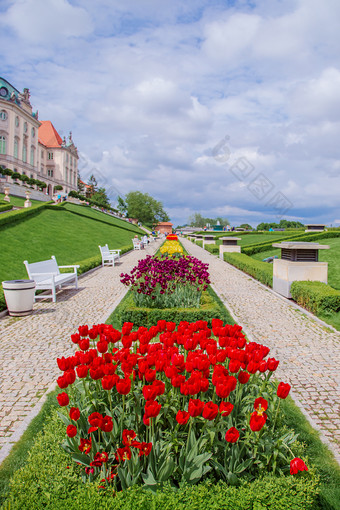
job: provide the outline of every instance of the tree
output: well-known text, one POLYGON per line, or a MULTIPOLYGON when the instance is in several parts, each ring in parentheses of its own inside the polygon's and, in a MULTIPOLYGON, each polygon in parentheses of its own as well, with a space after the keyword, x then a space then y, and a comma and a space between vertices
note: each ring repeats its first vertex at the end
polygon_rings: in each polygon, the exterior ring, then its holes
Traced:
POLYGON ((77 189, 79 193, 83 194, 85 189, 85 186, 78 173, 77 185, 77 189))
POLYGON ((216 218, 210 218, 204 217, 199 213, 195 212, 192 216, 190 216, 188 221, 190 226, 201 228, 203 228, 208 225, 212 226, 217 224, 218 221, 221 226, 231 225, 227 218, 218 217, 216 218))
POLYGON ((148 193, 144 193, 137 191, 131 191, 126 196, 127 214, 129 218, 135 218, 150 228, 155 224, 161 221, 169 221, 169 217, 163 208, 163 204, 152 197, 148 193))
POLYGON ((98 191, 97 184, 97 182, 93 174, 92 173, 88 181, 88 186, 86 189, 86 197, 90 198, 92 197, 94 193, 98 191))
POLYGON ((112 207, 107 196, 106 191, 104 187, 99 187, 91 196, 91 200, 96 203, 99 207, 108 208, 112 207))
POLYGON ((241 224, 240 227, 241 228, 243 228, 247 230, 252 230, 252 228, 250 224, 244 223, 245 224, 241 224))
POLYGON ((127 205, 123 198, 119 196, 118 195, 117 203, 117 207, 118 211, 122 214, 126 214, 127 210, 127 205))

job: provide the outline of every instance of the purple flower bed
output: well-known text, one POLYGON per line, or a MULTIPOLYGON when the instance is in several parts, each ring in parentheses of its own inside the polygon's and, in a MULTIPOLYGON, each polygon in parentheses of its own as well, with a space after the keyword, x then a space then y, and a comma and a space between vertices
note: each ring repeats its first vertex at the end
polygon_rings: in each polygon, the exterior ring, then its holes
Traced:
POLYGON ((161 258, 148 256, 140 261, 132 270, 130 274, 121 274, 121 282, 127 286, 131 286, 135 294, 135 301, 138 306, 166 307, 171 306, 198 306, 202 291, 206 290, 210 282, 208 270, 208 265, 193 257, 189 256, 181 257, 177 259, 167 257, 161 258), (176 299, 180 297, 181 303, 176 299), (181 302, 185 297, 185 303, 181 302), (169 299, 173 294, 173 299, 169 299))

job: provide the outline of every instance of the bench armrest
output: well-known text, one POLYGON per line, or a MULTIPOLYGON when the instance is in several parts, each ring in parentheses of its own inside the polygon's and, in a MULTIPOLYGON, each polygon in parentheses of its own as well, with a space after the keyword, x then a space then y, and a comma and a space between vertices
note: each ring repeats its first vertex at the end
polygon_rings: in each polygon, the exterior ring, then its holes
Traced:
POLYGON ((112 254, 120 254, 121 250, 110 250, 108 251, 112 254))
POLYGON ((79 265, 65 265, 63 266, 58 266, 60 270, 60 268, 64 268, 62 269, 66 268, 73 268, 75 273, 77 273, 77 269, 81 266, 79 265))
POLYGON ((44 272, 42 273, 30 273, 31 278, 32 277, 37 276, 44 276, 48 277, 50 276, 54 277, 58 275, 55 273, 50 273, 44 272))

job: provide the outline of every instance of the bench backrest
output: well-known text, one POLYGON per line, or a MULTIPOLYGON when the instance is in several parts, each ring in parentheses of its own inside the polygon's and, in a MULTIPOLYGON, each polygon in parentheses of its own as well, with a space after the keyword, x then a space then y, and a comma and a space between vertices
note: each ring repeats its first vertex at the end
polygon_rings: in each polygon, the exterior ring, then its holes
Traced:
POLYGON ((108 248, 108 245, 104 245, 106 246, 99 246, 99 248, 101 252, 101 254, 107 256, 105 255, 110 255, 110 252, 108 248))
POLYGON ((135 245, 138 244, 136 245, 140 244, 141 241, 139 239, 133 238, 132 240, 134 245, 135 245))
MULTIPOLYGON (((52 256, 51 259, 46 260, 34 263, 29 263, 26 261, 24 261, 29 277, 31 278, 31 275, 35 273, 52 274, 56 275, 60 274, 60 271, 58 265, 54 256, 52 256)), ((40 278, 39 276, 38 279, 44 279, 43 274, 40 278)), ((33 276, 32 279, 37 279, 37 277, 33 276)))

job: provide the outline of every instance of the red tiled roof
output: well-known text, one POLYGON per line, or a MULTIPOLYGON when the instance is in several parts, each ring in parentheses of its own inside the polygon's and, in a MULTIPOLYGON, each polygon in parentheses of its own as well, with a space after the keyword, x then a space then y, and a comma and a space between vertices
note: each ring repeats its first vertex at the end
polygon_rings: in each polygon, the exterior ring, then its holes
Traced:
POLYGON ((41 125, 38 131, 38 138, 40 143, 47 147, 60 147, 62 144, 62 139, 54 127, 51 121, 40 121, 41 125))
POLYGON ((174 225, 170 222, 160 222, 156 225, 174 225))

